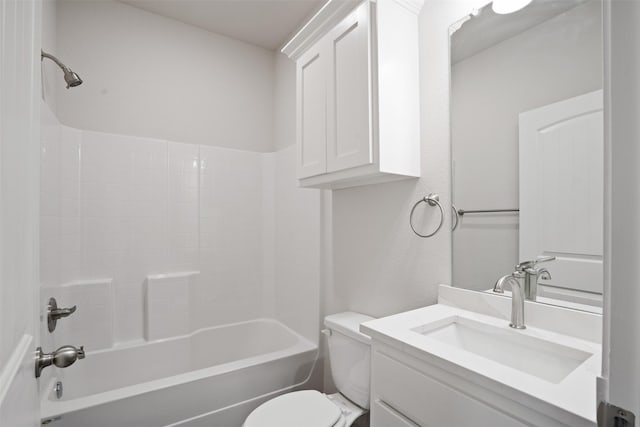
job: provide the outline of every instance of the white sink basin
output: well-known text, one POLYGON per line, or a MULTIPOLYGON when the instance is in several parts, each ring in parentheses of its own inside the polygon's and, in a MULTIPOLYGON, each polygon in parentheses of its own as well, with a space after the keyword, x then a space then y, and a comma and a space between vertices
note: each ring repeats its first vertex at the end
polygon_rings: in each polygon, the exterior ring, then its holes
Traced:
POLYGON ((528 335, 521 331, 513 330, 507 327, 501 328, 458 316, 453 316, 411 329, 429 338, 484 358, 526 373, 555 384, 560 382, 594 354, 528 335))

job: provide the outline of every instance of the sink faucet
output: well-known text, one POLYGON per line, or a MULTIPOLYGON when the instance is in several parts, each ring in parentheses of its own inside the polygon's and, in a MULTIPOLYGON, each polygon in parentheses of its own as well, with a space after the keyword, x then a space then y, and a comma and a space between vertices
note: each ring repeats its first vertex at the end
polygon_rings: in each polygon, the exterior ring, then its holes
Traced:
POLYGON ((510 327, 517 329, 524 329, 526 328, 524 320, 524 303, 525 299, 524 288, 524 280, 526 276, 526 273, 522 271, 516 271, 511 274, 504 276, 497 281, 494 287, 493 291, 497 293, 504 293, 504 285, 508 283, 510 285, 512 293, 512 306, 510 327))
POLYGON ((537 295, 538 279, 551 280, 551 275, 546 268, 535 268, 539 263, 552 261, 557 258, 554 256, 546 256, 544 257, 539 257, 534 260, 521 262, 516 267, 516 271, 525 273, 524 286, 524 295, 527 300, 536 301, 537 295))

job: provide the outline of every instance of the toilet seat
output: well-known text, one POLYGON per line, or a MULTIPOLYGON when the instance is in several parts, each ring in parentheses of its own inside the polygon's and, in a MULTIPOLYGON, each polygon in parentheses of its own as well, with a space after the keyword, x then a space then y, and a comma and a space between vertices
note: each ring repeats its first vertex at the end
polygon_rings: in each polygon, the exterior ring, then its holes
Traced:
POLYGON ((262 404, 251 413, 244 422, 244 427, 341 427, 345 426, 345 419, 339 407, 323 394, 314 390, 305 390, 289 393, 279 396, 262 404))

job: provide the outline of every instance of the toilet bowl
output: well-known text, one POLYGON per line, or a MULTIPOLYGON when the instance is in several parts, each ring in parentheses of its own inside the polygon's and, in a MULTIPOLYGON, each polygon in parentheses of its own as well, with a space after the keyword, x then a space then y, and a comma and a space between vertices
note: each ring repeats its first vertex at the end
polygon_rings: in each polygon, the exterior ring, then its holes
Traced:
POLYGON ((244 422, 243 427, 347 427, 352 425, 354 421, 369 409, 370 380, 369 376, 370 360, 370 338, 359 331, 359 324, 374 318, 358 313, 346 312, 327 316, 324 323, 327 328, 323 332, 327 334, 332 377, 339 392, 329 395, 313 390, 306 390, 287 393, 265 402, 253 411, 244 422))

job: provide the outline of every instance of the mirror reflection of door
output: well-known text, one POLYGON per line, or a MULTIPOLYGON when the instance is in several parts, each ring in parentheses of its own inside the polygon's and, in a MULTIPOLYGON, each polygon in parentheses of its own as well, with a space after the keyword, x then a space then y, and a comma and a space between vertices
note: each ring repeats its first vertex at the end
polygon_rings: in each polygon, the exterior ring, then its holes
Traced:
POLYGON ((538 294, 559 297, 572 295, 576 298, 587 298, 589 294, 603 294, 603 197, 604 156, 603 111, 603 91, 596 91, 519 114, 519 125, 520 228, 519 237, 519 256, 521 261, 542 256, 555 256, 557 260, 548 266, 554 271, 550 280, 543 280, 538 294))
MULTIPOLYGON (((601 0, 535 0, 527 7, 510 15, 496 15, 488 4, 465 22, 451 35, 451 130, 452 152, 452 198, 457 209, 466 211, 516 209, 521 212, 497 212, 469 213, 461 216, 458 228, 453 233, 453 285, 483 291, 491 289, 498 278, 512 272, 518 262, 544 255, 553 255, 558 259, 545 264, 553 279, 540 281, 538 301, 574 306, 601 305, 602 295, 602 59, 601 0), (565 106, 589 93, 601 112, 576 118, 567 106, 567 116, 548 117, 553 122, 543 123, 544 144, 531 144, 533 152, 523 151, 521 118, 533 120, 534 113, 565 106), (561 142, 562 137, 575 142, 561 142)), ((529 139, 538 140, 540 136, 531 134, 529 139)))

